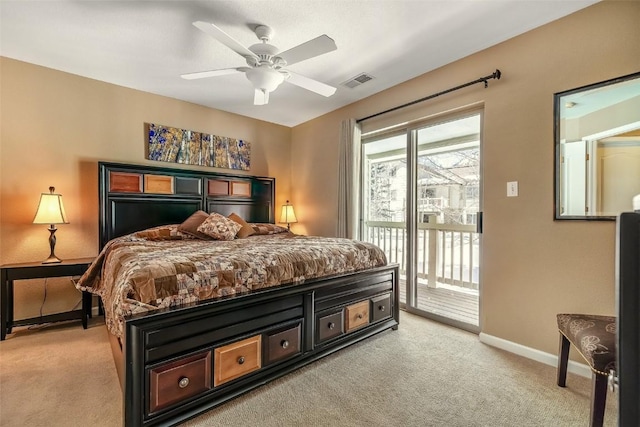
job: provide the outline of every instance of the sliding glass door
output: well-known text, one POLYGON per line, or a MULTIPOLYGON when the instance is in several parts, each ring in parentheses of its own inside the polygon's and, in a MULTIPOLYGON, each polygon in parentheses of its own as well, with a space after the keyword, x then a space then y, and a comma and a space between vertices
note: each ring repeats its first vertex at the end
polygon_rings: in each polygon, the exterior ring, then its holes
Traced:
POLYGON ((389 262, 399 263, 401 271, 401 302, 405 309, 466 329, 476 331, 479 326, 479 301, 480 237, 477 229, 481 203, 481 160, 480 155, 481 113, 476 112, 400 129, 393 133, 363 138, 363 237, 381 247, 387 255, 389 262))

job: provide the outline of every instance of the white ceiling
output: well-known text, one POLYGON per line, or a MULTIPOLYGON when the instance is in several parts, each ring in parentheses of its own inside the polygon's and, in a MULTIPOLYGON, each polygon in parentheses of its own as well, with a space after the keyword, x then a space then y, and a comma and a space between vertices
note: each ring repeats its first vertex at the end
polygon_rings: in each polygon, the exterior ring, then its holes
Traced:
MULTIPOLYGON (((106 1, 14 1, 0 0, 0 55, 103 81, 287 126, 294 126, 329 112, 593 4, 599 0, 326 0, 106 1), (214 23, 247 47, 258 42, 252 29, 258 24, 269 25, 276 31, 271 43, 283 51, 325 33, 335 40, 339 50, 287 67, 292 71, 337 87, 335 95, 326 98, 285 82, 272 93, 267 106, 253 106, 253 87, 243 74, 188 81, 179 77, 185 73, 246 65, 243 58, 191 25, 196 19, 214 23), (375 79, 353 89, 339 85, 362 72, 370 73, 375 79)), ((500 64, 492 63, 470 75, 474 79, 492 73, 500 64)), ((417 98, 430 94, 415 94, 417 98)))

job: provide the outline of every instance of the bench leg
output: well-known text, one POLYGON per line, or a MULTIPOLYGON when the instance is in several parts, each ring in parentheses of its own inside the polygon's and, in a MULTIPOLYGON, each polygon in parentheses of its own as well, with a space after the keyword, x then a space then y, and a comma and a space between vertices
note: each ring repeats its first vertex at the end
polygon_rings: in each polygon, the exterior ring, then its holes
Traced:
POLYGON ((87 329, 88 319, 90 317, 91 309, 91 293, 83 290, 82 295, 82 324, 84 329, 87 329))
POLYGON ((592 375, 591 412, 590 417, 590 427, 601 427, 603 424, 606 402, 606 398, 608 382, 608 377, 605 375, 598 374, 594 372, 592 375))
POLYGON ((557 385, 561 387, 566 387, 566 382, 567 370, 569 354, 570 346, 570 342, 561 332, 560 334, 559 353, 558 358, 557 381, 557 385))

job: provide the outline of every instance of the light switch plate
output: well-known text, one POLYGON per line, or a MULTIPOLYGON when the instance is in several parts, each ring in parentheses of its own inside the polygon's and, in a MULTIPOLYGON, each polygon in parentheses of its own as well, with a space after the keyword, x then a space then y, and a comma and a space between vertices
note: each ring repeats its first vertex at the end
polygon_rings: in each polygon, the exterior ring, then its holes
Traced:
POLYGON ((517 197, 518 195, 518 183, 517 181, 513 181, 511 182, 507 182, 507 197, 517 197))

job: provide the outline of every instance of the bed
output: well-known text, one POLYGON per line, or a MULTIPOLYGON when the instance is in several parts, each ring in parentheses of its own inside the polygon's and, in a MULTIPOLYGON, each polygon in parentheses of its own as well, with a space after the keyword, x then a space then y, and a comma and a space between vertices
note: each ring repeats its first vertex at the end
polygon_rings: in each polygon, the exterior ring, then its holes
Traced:
POLYGON ((273 178, 213 173, 203 171, 99 162, 100 254, 78 283, 79 289, 100 295, 123 393, 123 425, 128 426, 172 425, 185 420, 340 349, 388 329, 397 329, 399 320, 398 265, 387 265, 383 252, 371 244, 345 239, 298 236, 275 224, 274 207, 275 182, 273 178), (203 237, 191 223, 198 218, 198 229, 213 233, 203 237), (227 222, 242 228, 225 229, 227 222), (213 221, 211 230, 201 228, 213 221), (220 229, 230 236, 218 237, 220 229))

